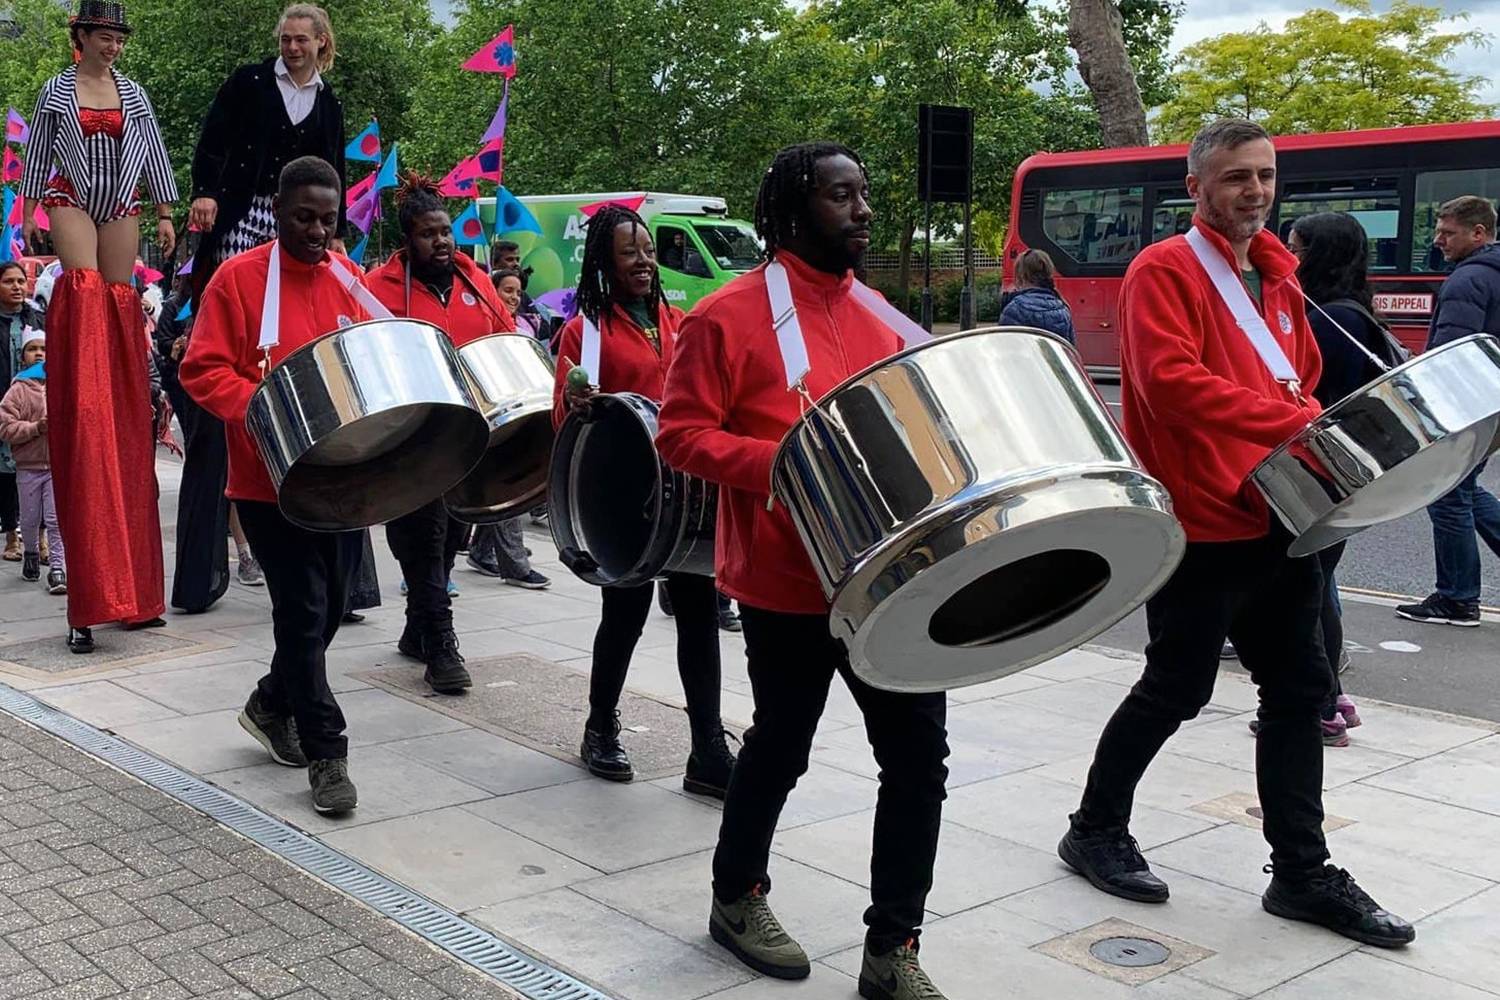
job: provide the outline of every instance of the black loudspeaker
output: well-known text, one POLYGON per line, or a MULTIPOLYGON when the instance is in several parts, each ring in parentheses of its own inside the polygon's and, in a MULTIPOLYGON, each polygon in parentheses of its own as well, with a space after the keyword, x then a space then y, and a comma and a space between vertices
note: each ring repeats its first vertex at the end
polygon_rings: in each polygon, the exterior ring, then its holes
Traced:
POLYGON ((973 115, 972 108, 923 104, 919 106, 919 151, 918 200, 942 202, 965 202, 970 200, 972 191, 972 147, 973 115))

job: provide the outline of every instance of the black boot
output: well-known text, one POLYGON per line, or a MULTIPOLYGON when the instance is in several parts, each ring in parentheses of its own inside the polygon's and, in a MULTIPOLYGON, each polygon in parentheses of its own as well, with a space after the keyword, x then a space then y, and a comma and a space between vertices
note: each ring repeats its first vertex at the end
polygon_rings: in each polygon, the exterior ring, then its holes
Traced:
POLYGON ((459 694, 472 687, 472 678, 466 669, 464 659, 459 652, 458 641, 452 627, 448 626, 428 634, 423 638, 423 647, 426 666, 425 678, 435 692, 442 694, 459 694))
POLYGON ((1151 872, 1135 840, 1124 826, 1099 830, 1080 830, 1075 819, 1058 847, 1059 857, 1070 867, 1087 878, 1096 887, 1115 896, 1135 901, 1152 903, 1165 902, 1169 896, 1169 887, 1151 872))
POLYGON ((83 627, 81 628, 70 628, 67 643, 71 652, 75 654, 89 654, 95 651, 94 639, 90 628, 83 627))
POLYGON ((40 579, 40 570, 39 553, 32 551, 23 553, 21 574, 23 581, 34 582, 40 579))
POLYGON ((1388 948, 1402 947, 1415 939, 1415 930, 1410 923, 1384 909, 1357 885, 1347 871, 1326 864, 1322 870, 1306 878, 1294 879, 1276 873, 1263 896, 1263 908, 1269 913, 1289 919, 1318 924, 1346 937, 1374 946, 1388 948))
POLYGON ((695 731, 693 748, 688 759, 683 780, 683 788, 688 792, 724 800, 732 771, 736 758, 727 745, 728 732, 720 725, 716 725, 701 737, 695 731))
POLYGON ((420 630, 408 620, 398 641, 398 652, 402 655, 419 661, 425 659, 423 642, 420 630))
POLYGON ((633 768, 627 754, 619 740, 620 727, 617 712, 606 730, 595 728, 592 723, 586 725, 579 754, 590 773, 607 780, 625 782, 633 780, 633 768))

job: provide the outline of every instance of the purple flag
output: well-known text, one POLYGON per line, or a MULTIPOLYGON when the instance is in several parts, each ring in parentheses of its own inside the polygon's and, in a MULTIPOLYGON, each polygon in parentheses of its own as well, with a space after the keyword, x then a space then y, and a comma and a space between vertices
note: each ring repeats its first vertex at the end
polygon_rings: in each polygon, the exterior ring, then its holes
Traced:
POLYGON ((503 139, 506 127, 509 84, 509 78, 507 78, 505 84, 502 100, 488 128, 480 140, 482 145, 497 139, 503 139))

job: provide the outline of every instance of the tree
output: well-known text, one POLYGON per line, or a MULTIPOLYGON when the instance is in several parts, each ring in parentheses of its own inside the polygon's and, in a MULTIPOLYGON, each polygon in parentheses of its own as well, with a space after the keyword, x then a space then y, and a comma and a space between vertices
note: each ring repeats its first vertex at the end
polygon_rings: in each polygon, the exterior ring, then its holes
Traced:
POLYGON ((1176 81, 1179 93, 1163 109, 1157 126, 1163 140, 1186 140, 1206 121, 1225 116, 1249 117, 1275 133, 1318 132, 1476 119, 1489 116, 1495 109, 1477 100, 1483 78, 1460 75, 1445 65, 1457 47, 1487 38, 1482 33, 1439 30, 1462 17, 1449 19, 1439 7, 1398 0, 1384 13, 1374 13, 1368 0, 1348 0, 1341 5, 1349 14, 1319 8, 1291 19, 1279 33, 1262 24, 1254 31, 1220 35, 1187 48, 1176 81))
POLYGON ((53 0, 0 0, 0 114, 8 107, 14 107, 30 120, 37 95, 45 81, 68 65, 67 11, 53 0))
POLYGON ((1124 37, 1123 16, 1113 0, 1069 0, 1069 39, 1078 56, 1078 71, 1092 95, 1098 112, 1103 143, 1108 147, 1146 145, 1149 141, 1144 104, 1124 37))

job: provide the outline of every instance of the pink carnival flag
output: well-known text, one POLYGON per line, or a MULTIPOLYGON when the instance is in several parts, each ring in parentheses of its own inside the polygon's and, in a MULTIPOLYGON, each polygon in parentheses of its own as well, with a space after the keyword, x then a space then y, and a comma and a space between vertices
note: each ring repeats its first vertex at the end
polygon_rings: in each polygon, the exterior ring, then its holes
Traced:
POLYGON ((471 156, 462 160, 452 168, 439 184, 439 193, 449 197, 460 197, 473 198, 477 192, 477 179, 480 175, 477 156, 471 156))
POLYGON ((514 76, 516 71, 516 60, 513 25, 509 25, 501 32, 481 48, 463 64, 462 69, 478 72, 499 73, 508 79, 514 76))
POLYGON ((376 173, 372 172, 360 181, 349 187, 346 192, 346 209, 352 209, 355 203, 359 201, 370 189, 375 184, 376 173))
POLYGON ((366 233, 371 232, 375 218, 380 218, 380 208, 381 204, 380 191, 372 186, 369 191, 351 206, 347 209, 347 217, 350 222, 366 233))
POLYGON ((0 179, 5 183, 11 183, 20 181, 24 172, 23 162, 8 146, 4 151, 3 164, 0 168, 0 179))
POLYGON ((503 160, 504 138, 491 139, 483 145, 476 156, 481 175, 487 179, 492 179, 498 184, 503 183, 503 160))
POLYGON ((29 128, 25 120, 15 108, 9 108, 6 123, 6 141, 24 144, 29 140, 29 128))
MULTIPOLYGON (((23 199, 15 198, 6 202, 10 205, 9 211, 3 213, 4 218, 0 220, 0 225, 14 226, 18 232, 22 229, 23 199)), ((40 231, 47 231, 51 228, 47 214, 39 204, 33 212, 33 220, 40 231)), ((9 189, 5 190, 9 194, 9 189)))
POLYGON ((623 199, 611 199, 589 204, 581 207, 579 211, 586 218, 590 218, 602 208, 608 205, 616 205, 627 209, 633 212, 638 211, 645 199, 645 195, 623 199))

